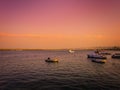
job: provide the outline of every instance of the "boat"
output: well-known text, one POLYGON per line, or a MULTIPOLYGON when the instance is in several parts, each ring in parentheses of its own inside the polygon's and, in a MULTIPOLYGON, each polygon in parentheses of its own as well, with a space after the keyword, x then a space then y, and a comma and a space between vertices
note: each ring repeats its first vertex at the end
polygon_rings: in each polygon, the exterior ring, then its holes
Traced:
POLYGON ((49 62, 58 62, 58 61, 57 57, 56 59, 51 59, 49 58, 44 61, 49 62))
POLYGON ((112 58, 115 58, 120 59, 120 53, 116 53, 112 55, 112 58))
POLYGON ((100 52, 101 55, 111 55, 111 53, 105 52, 100 52))
POLYGON ((92 62, 101 63, 105 63, 106 61, 107 60, 99 59, 92 59, 92 62))
POLYGON ((99 53, 101 51, 99 50, 95 50, 94 53, 99 53))
POLYGON ((94 53, 104 55, 110 55, 112 54, 101 50, 97 50, 95 51, 94 52, 94 53))
POLYGON ((69 53, 74 53, 76 51, 70 50, 69 49, 69 53))
POLYGON ((106 59, 106 57, 100 54, 99 54, 93 53, 95 54, 88 54, 88 58, 101 59, 106 59))

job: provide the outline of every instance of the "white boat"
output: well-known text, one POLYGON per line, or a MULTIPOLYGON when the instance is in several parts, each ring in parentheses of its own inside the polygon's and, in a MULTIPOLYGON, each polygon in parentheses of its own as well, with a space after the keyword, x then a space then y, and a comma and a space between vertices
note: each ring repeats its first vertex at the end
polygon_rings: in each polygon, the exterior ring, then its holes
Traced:
POLYGON ((99 59, 106 59, 106 57, 100 54, 92 53, 94 54, 88 54, 88 58, 92 58, 99 59))
POLYGON ((69 53, 74 53, 76 51, 70 50, 69 49, 69 53))

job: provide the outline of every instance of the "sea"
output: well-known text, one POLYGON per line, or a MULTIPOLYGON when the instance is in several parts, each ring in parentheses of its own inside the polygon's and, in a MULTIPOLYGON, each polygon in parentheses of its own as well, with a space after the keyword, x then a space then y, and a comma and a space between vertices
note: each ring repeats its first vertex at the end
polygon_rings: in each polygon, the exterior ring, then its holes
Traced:
MULTIPOLYGON (((0 51, 0 90, 120 90, 120 59, 113 59, 112 60, 111 55, 107 55, 106 63, 103 64, 99 63, 92 62, 91 59, 87 59, 87 54, 94 52, 91 50, 77 50, 76 49, 74 53, 69 53, 68 50, 22 50, 24 51, 20 50, 18 51, 0 51), (60 61, 57 63, 53 63, 45 62, 45 61, 49 56, 51 59, 56 58, 60 61)), ((112 54, 113 54, 119 51, 106 51, 112 54)))

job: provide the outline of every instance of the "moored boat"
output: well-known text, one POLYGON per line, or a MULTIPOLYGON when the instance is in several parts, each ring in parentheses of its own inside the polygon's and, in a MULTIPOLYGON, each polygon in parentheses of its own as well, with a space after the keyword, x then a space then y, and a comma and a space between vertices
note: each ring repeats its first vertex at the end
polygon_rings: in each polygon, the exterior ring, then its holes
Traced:
POLYGON ((120 59, 120 53, 116 53, 112 55, 112 58, 115 58, 120 59))
POLYGON ((112 54, 103 50, 97 50, 95 51, 94 52, 94 53, 104 55, 110 55, 112 54))
POLYGON ((99 59, 92 59, 92 62, 101 63, 105 63, 107 61, 105 60, 101 59, 103 60, 99 59))
POLYGON ((69 53, 74 53, 76 51, 70 50, 69 49, 69 53))
POLYGON ((58 59, 51 59, 49 58, 44 61, 48 62, 58 62, 58 59))
POLYGON ((99 54, 88 54, 88 58, 101 59, 105 59, 108 58, 104 56, 99 54))
POLYGON ((105 55, 111 55, 111 53, 105 52, 100 52, 100 54, 105 55))

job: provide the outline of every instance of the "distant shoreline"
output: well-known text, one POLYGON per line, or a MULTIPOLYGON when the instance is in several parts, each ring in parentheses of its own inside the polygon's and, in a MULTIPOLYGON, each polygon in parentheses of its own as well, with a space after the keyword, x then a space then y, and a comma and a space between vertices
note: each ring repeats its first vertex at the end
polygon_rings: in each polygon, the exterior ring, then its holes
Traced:
MULTIPOLYGON (((65 50, 65 51, 70 49, 71 48, 66 49, 68 48, 64 49, 0 49, 0 51, 39 51, 52 50, 57 51, 58 50, 62 50, 60 51, 64 50, 65 50)), ((81 49, 77 48, 79 49, 74 49, 74 48, 70 50, 97 50, 95 49, 100 50, 107 50, 120 51, 120 47, 109 47, 107 48, 95 48, 85 49, 81 49)))
MULTIPOLYGON (((53 50, 53 51, 62 50, 60 51, 65 50, 66 51, 70 49, 0 49, 0 51, 40 51, 53 50)), ((94 50, 92 49, 71 49, 74 50, 94 50)))

